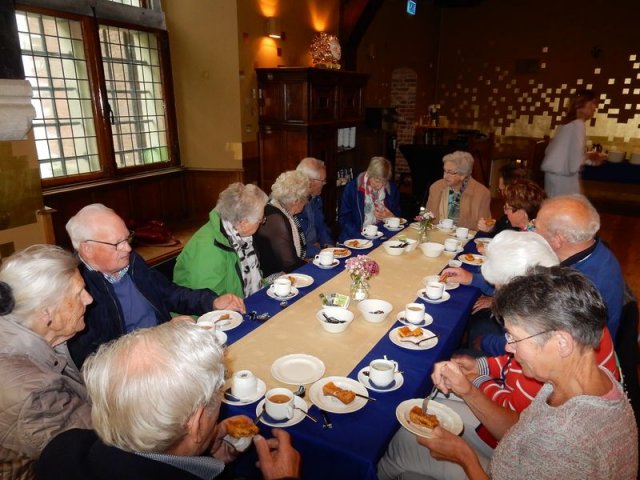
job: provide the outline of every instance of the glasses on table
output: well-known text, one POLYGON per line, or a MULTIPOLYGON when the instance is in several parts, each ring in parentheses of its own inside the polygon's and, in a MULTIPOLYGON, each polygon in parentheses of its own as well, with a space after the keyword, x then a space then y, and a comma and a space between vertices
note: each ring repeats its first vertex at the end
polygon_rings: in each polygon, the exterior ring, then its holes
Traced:
POLYGON ((134 236, 134 232, 129 230, 129 234, 127 238, 115 243, 97 240, 91 239, 84 240, 84 242, 90 242, 102 244, 112 246, 116 250, 120 250, 124 249, 124 244, 130 245, 133 240, 134 236))
POLYGON ((509 345, 513 345, 526 340, 542 335, 548 333, 552 332, 554 330, 544 330, 544 331, 525 337, 521 339, 515 339, 510 333, 506 332, 505 333, 506 343, 509 345))

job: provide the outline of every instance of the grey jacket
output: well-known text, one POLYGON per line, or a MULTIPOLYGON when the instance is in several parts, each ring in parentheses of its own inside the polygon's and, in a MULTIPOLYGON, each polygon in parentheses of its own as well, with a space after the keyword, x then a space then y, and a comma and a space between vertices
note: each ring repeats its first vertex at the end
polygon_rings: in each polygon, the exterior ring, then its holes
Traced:
POLYGON ((27 328, 11 320, 0 319, 0 370, 1 374, 0 403, 0 479, 24 479, 33 478, 32 465, 48 442, 57 434, 72 428, 91 428, 91 423, 88 396, 79 371, 71 359, 65 343, 53 348, 39 335, 27 328))

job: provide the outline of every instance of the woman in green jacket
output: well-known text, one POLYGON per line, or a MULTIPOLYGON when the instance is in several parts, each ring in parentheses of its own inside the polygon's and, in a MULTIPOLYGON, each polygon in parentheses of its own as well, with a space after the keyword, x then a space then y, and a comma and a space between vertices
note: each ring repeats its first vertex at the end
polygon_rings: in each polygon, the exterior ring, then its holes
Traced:
POLYGON ((209 213, 209 221, 194 234, 178 257, 174 270, 174 283, 191 288, 209 288, 218 294, 231 293, 245 298, 261 288, 261 276, 259 260, 254 249, 252 236, 263 221, 264 208, 269 197, 258 187, 251 184, 233 183, 220 193, 216 207, 209 213))

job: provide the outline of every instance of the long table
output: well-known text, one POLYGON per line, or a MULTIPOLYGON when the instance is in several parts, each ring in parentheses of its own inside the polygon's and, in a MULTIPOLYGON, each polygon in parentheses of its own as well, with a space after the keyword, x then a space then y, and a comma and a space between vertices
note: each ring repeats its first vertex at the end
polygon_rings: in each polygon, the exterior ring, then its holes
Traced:
MULTIPOLYGON (((408 302, 418 301, 416 292, 424 286, 423 278, 427 275, 439 273, 451 257, 445 253, 434 259, 425 257, 420 249, 398 256, 388 256, 377 240, 371 249, 363 251, 352 250, 353 255, 367 254, 380 264, 380 274, 370 280, 370 297, 388 300, 395 307, 384 323, 371 324, 361 316, 354 301, 348 308, 355 314, 354 320, 345 332, 338 334, 327 333, 316 320, 316 312, 322 307, 318 293, 349 293, 350 277, 344 269, 344 260, 334 269, 324 270, 309 263, 295 272, 313 276, 314 284, 304 289, 283 310, 277 301, 268 297, 264 289, 246 299, 247 311, 269 312, 273 318, 263 323, 247 320, 228 333, 227 363, 230 371, 249 369, 265 382, 268 389, 281 386, 295 390, 294 386, 281 384, 270 373, 271 366, 278 357, 293 353, 306 353, 320 358, 326 366, 324 376, 345 376, 357 380, 357 373, 374 359, 385 356, 398 362, 405 383, 398 389, 390 392, 369 392, 375 399, 360 410, 349 414, 330 414, 333 429, 323 429, 320 415, 316 406, 310 406, 309 413, 319 419, 318 424, 306 419, 296 425, 287 428, 303 458, 303 479, 376 479, 376 464, 399 425, 395 416, 396 406, 404 400, 424 396, 432 387, 430 375, 434 362, 448 358, 459 344, 470 311, 478 295, 476 288, 463 286, 449 292, 452 299, 440 304, 426 304, 426 311, 433 316, 434 322, 427 328, 439 335, 438 344, 431 349, 416 351, 398 347, 389 340, 388 331, 401 324, 395 318, 408 302)), ((232 465, 236 473, 248 478, 262 478, 255 466, 255 455, 251 452, 232 465)), ((257 402, 247 406, 223 406, 222 417, 244 414, 255 418, 257 402)), ((446 234, 433 230, 431 238, 442 243, 446 234)), ((401 234, 415 239, 418 233, 407 227, 401 234)), ((271 428, 260 423, 262 433, 269 437, 271 428)))

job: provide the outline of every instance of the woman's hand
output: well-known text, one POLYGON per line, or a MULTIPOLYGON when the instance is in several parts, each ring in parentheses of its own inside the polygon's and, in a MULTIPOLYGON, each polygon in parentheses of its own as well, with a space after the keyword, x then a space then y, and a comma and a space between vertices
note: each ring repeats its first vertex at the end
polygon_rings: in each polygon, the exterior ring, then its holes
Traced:
POLYGON ((389 217, 393 217, 395 216, 387 207, 383 206, 381 209, 375 208, 374 213, 376 220, 381 221, 389 217))
POLYGON ((465 285, 469 285, 473 278, 473 274, 465 269, 457 267, 450 267, 443 270, 442 275, 447 274, 447 281, 455 283, 459 283, 465 285))
POLYGON ((474 314, 481 310, 491 308, 493 301, 493 297, 482 295, 476 301, 472 309, 472 314, 474 314))
POLYGON ((491 219, 480 218, 477 224, 477 230, 484 232, 491 232, 495 227, 495 220, 491 219), (489 222, 490 224, 486 223, 489 222))
POLYGON ((442 393, 447 394, 452 391, 452 392, 461 397, 467 394, 472 390, 473 386, 470 381, 463 372, 460 366, 454 361, 446 361, 436 363, 431 377, 434 385, 436 385, 442 393))

